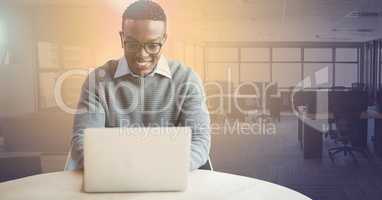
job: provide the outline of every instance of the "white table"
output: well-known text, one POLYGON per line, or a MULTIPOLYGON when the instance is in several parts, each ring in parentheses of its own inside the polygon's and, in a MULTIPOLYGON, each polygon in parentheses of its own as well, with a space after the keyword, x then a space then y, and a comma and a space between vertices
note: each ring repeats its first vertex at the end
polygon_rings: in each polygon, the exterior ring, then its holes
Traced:
POLYGON ((235 175, 225 173, 215 172, 204 170, 197 170, 190 173, 188 189, 184 192, 166 192, 144 193, 86 193, 82 192, 82 172, 74 172, 66 171, 32 176, 16 180, 0 183, 0 199, 3 200, 93 200, 122 200, 143 200, 147 199, 154 200, 158 199, 165 200, 229 200, 227 199, 237 200, 310 200, 310 198, 288 188, 256 179, 235 175))

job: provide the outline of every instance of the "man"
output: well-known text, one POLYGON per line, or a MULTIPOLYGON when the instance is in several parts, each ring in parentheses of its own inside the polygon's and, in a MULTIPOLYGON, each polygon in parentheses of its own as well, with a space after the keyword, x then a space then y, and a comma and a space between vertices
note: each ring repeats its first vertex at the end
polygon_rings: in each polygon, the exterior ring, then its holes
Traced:
POLYGON ((166 16, 162 8, 156 3, 146 0, 139 0, 130 5, 125 11, 122 18, 121 44, 124 50, 124 56, 118 60, 111 60, 91 73, 82 88, 80 100, 78 106, 78 112, 75 116, 73 132, 71 158, 66 168, 68 170, 82 169, 83 165, 83 129, 91 127, 116 127, 151 126, 191 126, 192 132, 190 170, 194 170, 205 164, 208 158, 210 143, 209 115, 204 100, 204 96, 201 82, 192 70, 177 62, 167 60, 161 53, 162 48, 167 38, 166 28, 167 22, 166 16))

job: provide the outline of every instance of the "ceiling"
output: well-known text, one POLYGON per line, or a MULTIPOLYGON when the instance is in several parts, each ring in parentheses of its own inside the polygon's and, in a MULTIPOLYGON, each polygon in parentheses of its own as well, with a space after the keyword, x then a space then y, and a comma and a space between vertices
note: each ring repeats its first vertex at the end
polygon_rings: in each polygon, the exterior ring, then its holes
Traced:
MULTIPOLYGON (((180 0, 158 0, 166 10, 169 16, 169 19, 185 26, 198 27, 202 29, 206 34, 206 40, 242 40, 265 41, 364 41, 382 37, 382 0, 180 0), (352 12, 367 16, 359 16, 347 17, 352 12)), ((120 13, 133 0, 2 0, 2 2, 10 2, 17 4, 30 6, 41 5, 68 6, 93 6, 106 4, 110 6, 120 13)))
MULTIPOLYGON (((305 41, 363 41, 378 38, 382 38, 382 0, 210 0, 205 2, 199 19, 209 21, 209 27, 213 24, 217 26, 217 30, 209 30, 214 38, 218 37, 227 30, 233 30, 232 37, 248 39, 254 37, 258 40, 305 41), (362 17, 347 17, 350 13, 361 10, 361 14, 367 14, 372 16, 362 17), (214 31, 221 34, 213 34, 214 31)), ((196 16, 198 9, 193 8, 188 14, 188 17, 196 16)))

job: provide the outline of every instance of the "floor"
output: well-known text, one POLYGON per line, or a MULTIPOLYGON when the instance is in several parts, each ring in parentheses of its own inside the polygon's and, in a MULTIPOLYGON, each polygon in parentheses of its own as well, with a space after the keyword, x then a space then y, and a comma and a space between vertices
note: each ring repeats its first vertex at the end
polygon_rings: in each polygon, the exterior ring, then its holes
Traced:
POLYGON ((382 159, 374 156, 370 159, 366 159, 359 155, 357 156, 359 164, 355 165, 350 157, 344 157, 341 153, 337 156, 333 164, 327 155, 327 149, 335 145, 330 139, 324 139, 323 159, 304 159, 297 140, 297 122, 295 117, 289 116, 287 117, 282 117, 281 122, 276 123, 276 133, 271 135, 231 134, 221 134, 221 132, 215 132, 213 138, 212 159, 215 170, 257 178, 285 186, 296 190, 315 200, 377 200, 381 199, 382 193, 382 159))

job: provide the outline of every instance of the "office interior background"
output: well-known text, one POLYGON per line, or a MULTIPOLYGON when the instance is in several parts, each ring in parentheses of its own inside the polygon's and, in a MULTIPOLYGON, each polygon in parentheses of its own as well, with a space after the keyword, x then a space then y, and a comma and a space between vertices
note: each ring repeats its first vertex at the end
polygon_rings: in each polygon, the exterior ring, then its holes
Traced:
MULTIPOLYGON (((341 152, 332 160, 328 150, 345 144, 337 139, 343 135, 336 132, 336 117, 320 117, 304 120, 304 113, 320 116, 338 109, 331 108, 342 104, 360 108, 359 112, 380 112, 381 103, 382 35, 382 0, 174 0, 168 1, 158 0, 168 15, 168 40, 164 48, 166 58, 179 60, 194 70, 204 82, 207 97, 219 93, 217 97, 207 99, 213 125, 212 136, 211 160, 215 170, 257 178, 292 188, 314 199, 326 200, 337 199, 378 199, 382 194, 382 132, 380 118, 367 117, 357 121, 357 136, 346 140, 368 150, 367 157, 362 153, 355 153, 356 162, 352 157, 341 152), (243 95, 237 103, 243 108, 254 109, 259 108, 260 112, 254 114, 238 111, 228 97, 235 92, 243 95), (236 128, 232 126, 237 120, 241 124, 249 124, 257 130, 236 128), (257 89, 242 87, 243 83, 254 83, 257 89)), ((73 114, 87 71, 102 65, 108 60, 120 58, 123 54, 118 33, 120 29, 122 12, 132 0, 0 0, 0 172, 2 181, 29 175, 63 170, 70 145, 73 114), (58 100, 54 93, 56 84, 60 83, 58 100)))

